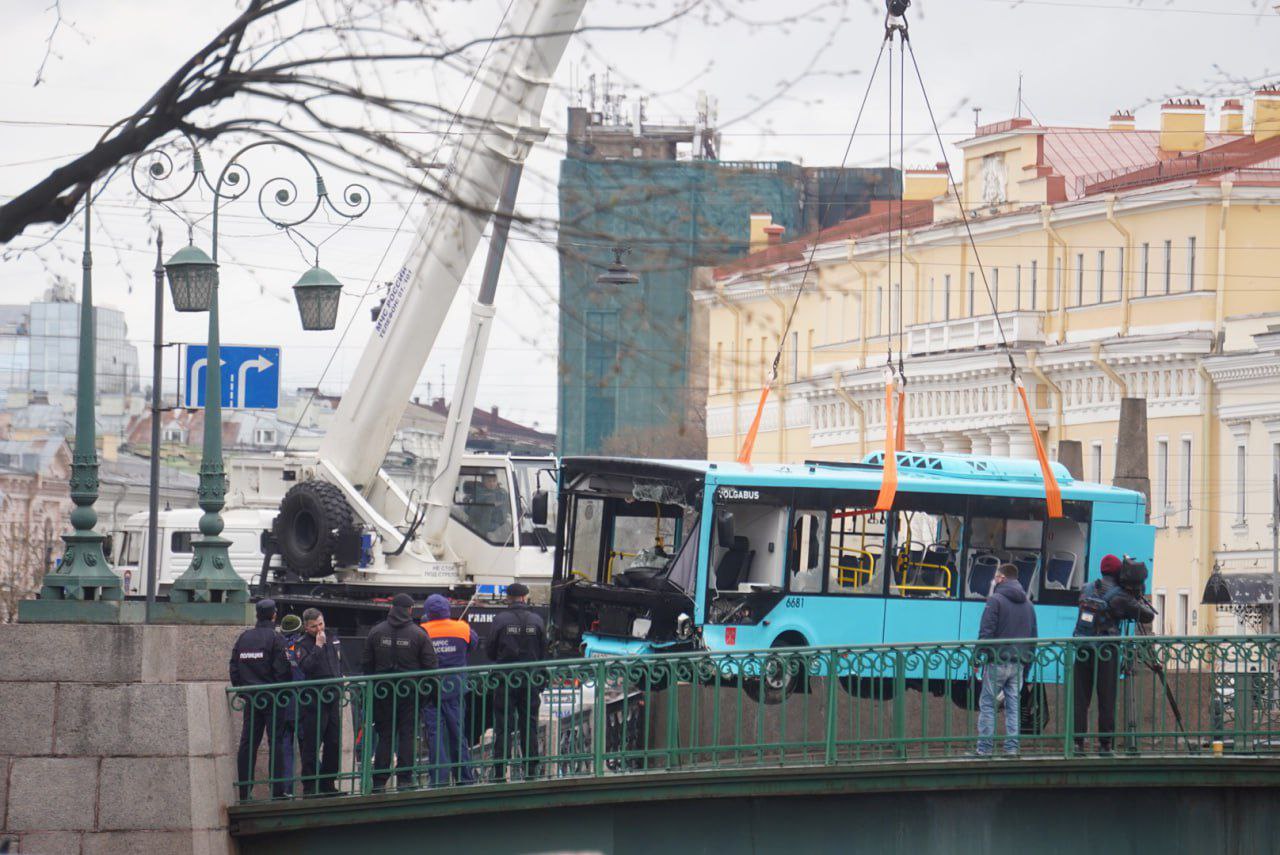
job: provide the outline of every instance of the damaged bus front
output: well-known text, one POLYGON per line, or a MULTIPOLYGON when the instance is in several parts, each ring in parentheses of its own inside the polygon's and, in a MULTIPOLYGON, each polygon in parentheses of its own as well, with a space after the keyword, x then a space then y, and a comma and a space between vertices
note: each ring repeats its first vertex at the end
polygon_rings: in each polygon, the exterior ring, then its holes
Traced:
POLYGON ((694 623, 698 555, 707 548, 701 524, 707 464, 592 458, 566 458, 562 463, 555 576, 552 603, 553 617, 562 654, 627 655, 692 649, 700 646, 694 623))

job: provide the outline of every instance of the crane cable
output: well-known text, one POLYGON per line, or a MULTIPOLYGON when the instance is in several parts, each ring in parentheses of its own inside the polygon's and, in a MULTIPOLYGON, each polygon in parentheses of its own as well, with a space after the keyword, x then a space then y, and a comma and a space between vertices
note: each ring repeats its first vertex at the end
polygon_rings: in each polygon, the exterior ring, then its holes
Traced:
MULTIPOLYGON (((904 256, 904 237, 903 194, 899 193, 898 203, 897 236, 899 256, 898 285, 893 289, 894 211, 890 200, 886 272, 889 284, 888 307, 889 318, 886 353, 885 380, 885 443, 881 484, 874 507, 875 511, 886 512, 892 508, 898 486, 897 453, 905 449, 905 418, 906 382, 904 366, 902 279, 904 256), (898 365, 896 371, 893 362, 893 340, 895 332, 895 314, 898 337, 898 365)), ((902 13, 906 11, 903 5, 895 16, 892 6, 887 9, 885 24, 885 41, 889 44, 888 129, 888 167, 893 167, 893 35, 898 32, 903 43, 899 58, 899 124, 903 127, 905 82, 904 65, 907 25, 902 13)), ((905 136, 899 132, 899 164, 904 161, 905 136)), ((900 171, 900 180, 904 180, 905 173, 900 171)))
POLYGON ((955 196, 962 221, 989 301, 991 305, 1002 349, 1009 363, 1010 378, 1019 396, 1036 452, 1044 484, 1047 509, 1049 518, 1056 519, 1063 517, 1061 490, 1048 459, 1044 446, 1034 422, 1024 384, 1010 350, 996 302, 988 281, 966 210, 952 177, 951 167, 914 51, 904 27, 902 34, 905 52, 909 52, 913 66, 947 173, 948 188, 955 196))
MULTIPOLYGON (((788 334, 792 325, 819 244, 818 235, 815 235, 796 294, 785 322, 771 366, 769 374, 764 383, 756 411, 737 457, 737 463, 750 464, 763 413, 772 387, 777 380, 780 361, 788 334)), ((836 198, 845 177, 845 167, 878 70, 889 38, 886 32, 886 39, 882 42, 848 138, 832 196, 836 198)), ((779 431, 785 430, 785 414, 780 413, 779 431)), ((821 231, 821 210, 819 206, 819 235, 821 231)))

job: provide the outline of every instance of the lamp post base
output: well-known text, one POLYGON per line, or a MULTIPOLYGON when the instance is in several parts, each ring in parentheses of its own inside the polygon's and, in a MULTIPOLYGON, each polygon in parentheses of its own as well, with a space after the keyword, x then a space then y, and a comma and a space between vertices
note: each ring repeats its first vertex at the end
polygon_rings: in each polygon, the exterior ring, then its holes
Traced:
POLYGON ((20 622, 125 624, 142 622, 146 611, 140 608, 141 604, 125 602, 120 580, 110 568, 103 550, 104 536, 91 530, 64 535, 65 549, 63 559, 57 568, 45 574, 38 600, 23 601, 18 608, 20 622))
POLYGON ((147 622, 153 624, 223 625, 251 626, 255 621, 254 606, 248 602, 230 603, 156 602, 148 605, 146 610, 147 622))

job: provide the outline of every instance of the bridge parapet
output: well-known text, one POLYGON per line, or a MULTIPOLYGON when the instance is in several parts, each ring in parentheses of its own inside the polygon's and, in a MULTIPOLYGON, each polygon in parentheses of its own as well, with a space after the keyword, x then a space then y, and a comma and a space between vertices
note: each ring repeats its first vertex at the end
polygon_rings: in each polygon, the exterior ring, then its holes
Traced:
MULTIPOLYGON (((293 741, 275 743, 281 751, 306 753, 287 781, 281 766, 263 764, 250 782, 248 803, 269 799, 272 783, 326 791, 358 801, 383 798, 386 791, 420 791, 458 782, 473 786, 440 794, 436 799, 474 799, 489 786, 508 792, 558 782, 635 776, 653 784, 663 775, 724 773, 755 769, 882 768, 904 763, 952 762, 976 752, 983 668, 992 661, 1019 661, 1026 682, 1019 696, 1019 756, 1102 762, 1098 749, 1108 747, 1119 757, 1280 759, 1280 718, 1276 684, 1280 639, 1274 636, 1178 638, 1146 636, 1098 640, 1071 639, 779 649, 728 654, 684 653, 650 657, 556 661, 266 686, 228 694, 233 708, 276 732, 293 726, 293 741), (1098 698, 1082 720, 1076 702, 1086 689, 1108 684, 1111 672, 1118 673, 1115 725, 1097 724, 1098 698), (322 743, 309 723, 332 718, 341 750, 335 766, 324 769, 322 743)), ((1010 744, 1000 734, 989 748, 997 755, 1010 744)))

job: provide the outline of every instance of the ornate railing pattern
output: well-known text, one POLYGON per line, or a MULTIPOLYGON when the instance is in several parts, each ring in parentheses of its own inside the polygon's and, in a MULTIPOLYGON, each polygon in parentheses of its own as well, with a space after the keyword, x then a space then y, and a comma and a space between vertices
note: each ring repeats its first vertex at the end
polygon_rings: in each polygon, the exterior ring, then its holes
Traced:
MULTIPOLYGON (((982 669, 991 658, 1026 654, 1021 697, 1019 755, 1096 756, 1107 741, 1116 754, 1280 755, 1280 698, 1277 693, 1280 636, 1243 637, 1129 637, 1098 642, 1080 639, 1040 640, 1028 649, 1017 642, 907 644, 546 661, 535 665, 493 666, 228 689, 229 703, 248 731, 268 734, 256 766, 239 781, 242 802, 328 791, 346 796, 439 786, 732 768, 855 764, 971 757, 975 751, 982 669), (1096 696, 1085 719, 1078 716, 1075 702, 1084 682, 1102 684, 1112 666, 1121 674, 1116 690, 1114 731, 1099 732, 1096 696), (323 734, 328 727, 331 756, 326 764, 323 734)), ((1002 755, 1004 713, 998 710, 994 756, 1002 755)))

